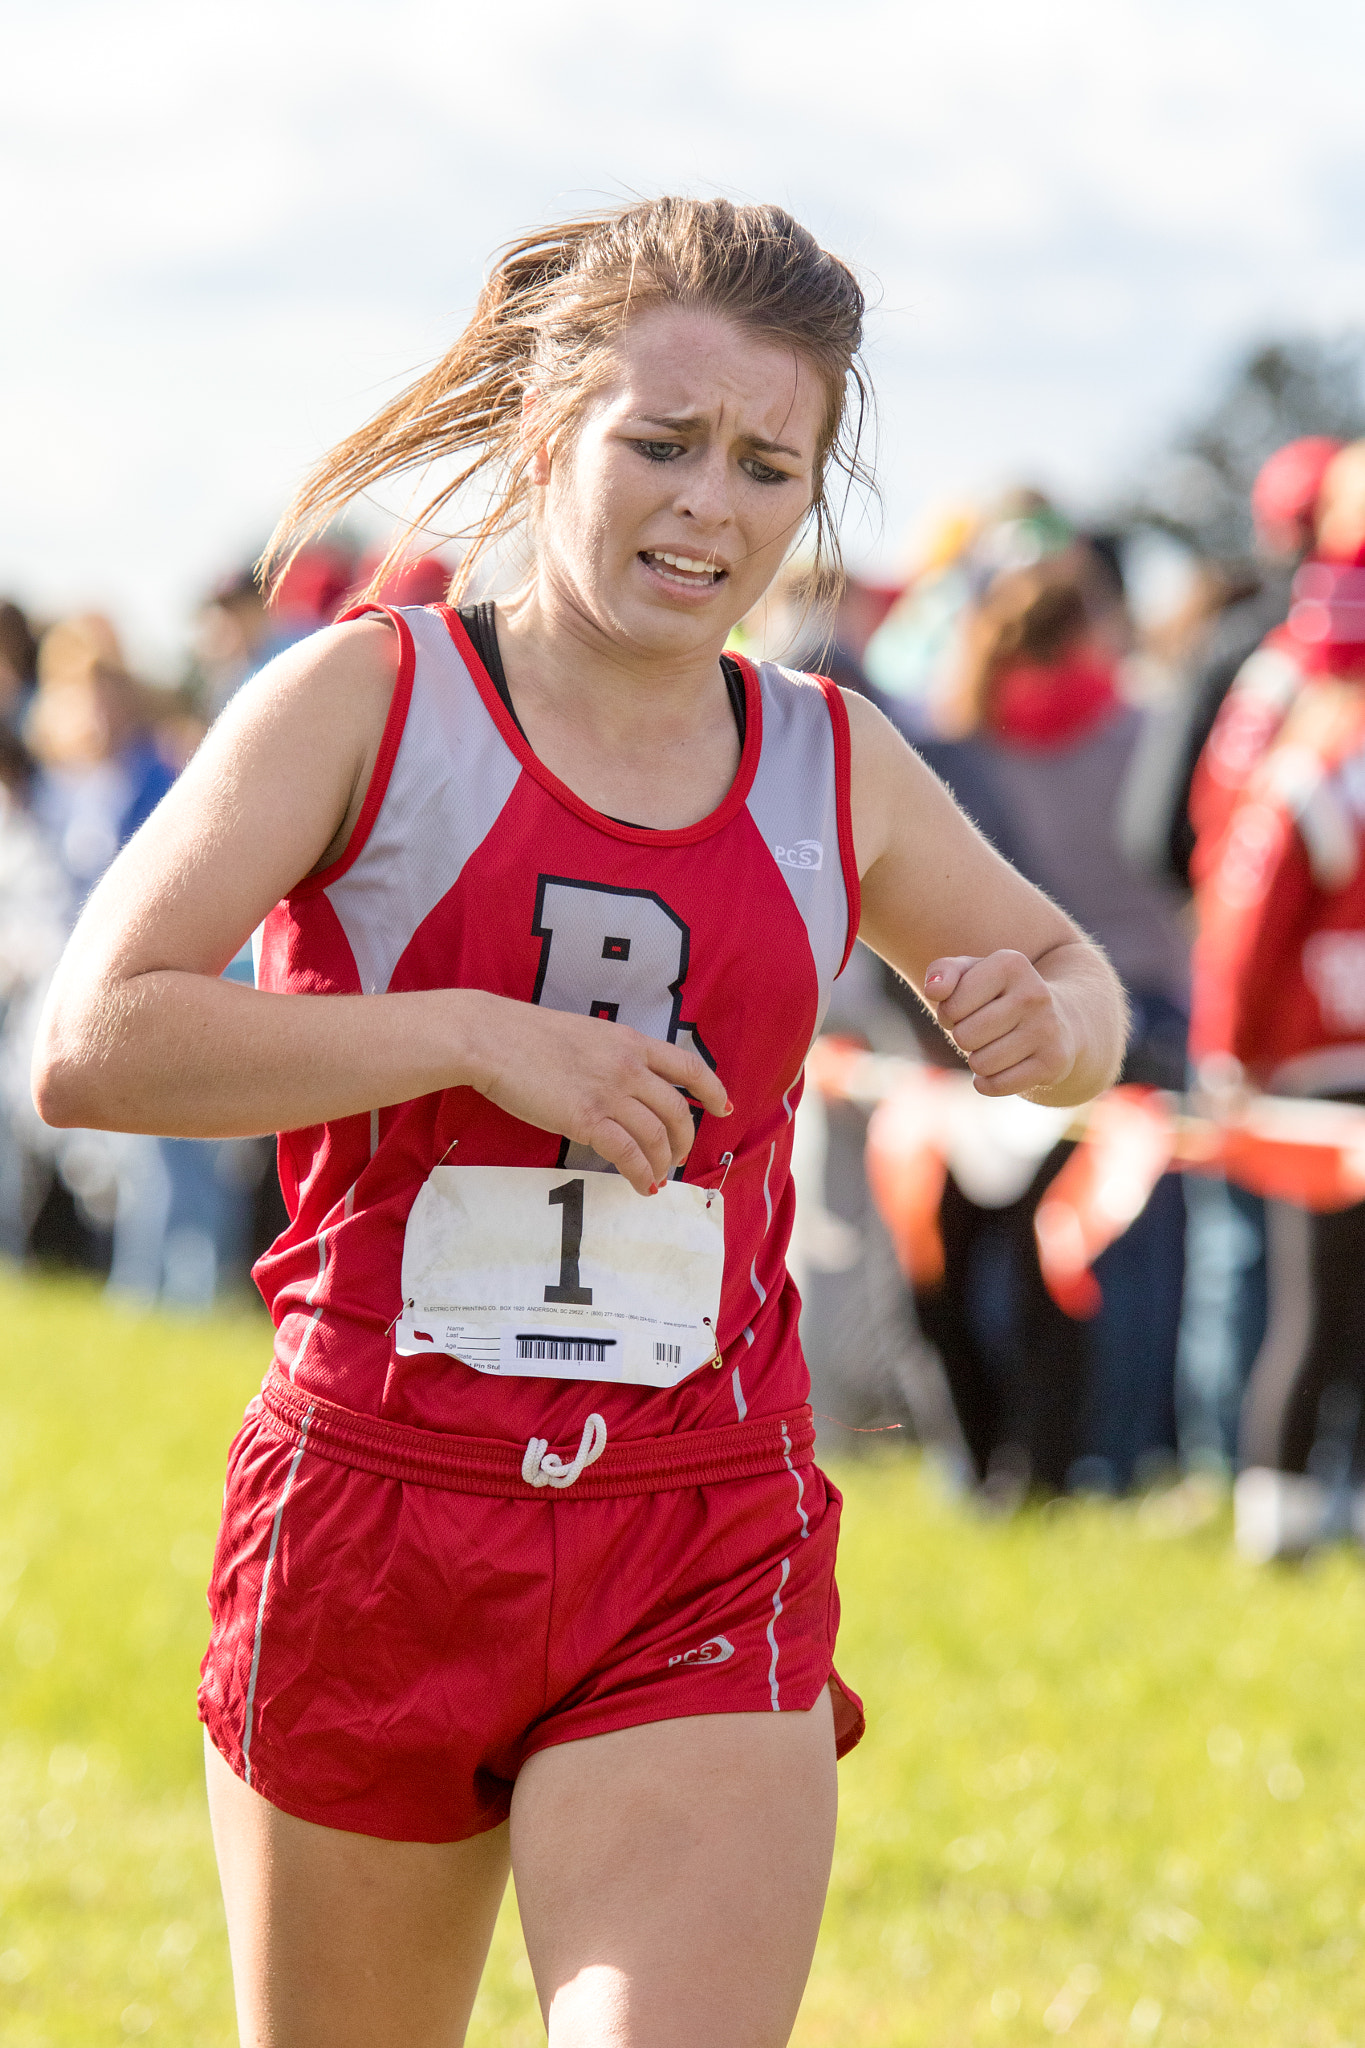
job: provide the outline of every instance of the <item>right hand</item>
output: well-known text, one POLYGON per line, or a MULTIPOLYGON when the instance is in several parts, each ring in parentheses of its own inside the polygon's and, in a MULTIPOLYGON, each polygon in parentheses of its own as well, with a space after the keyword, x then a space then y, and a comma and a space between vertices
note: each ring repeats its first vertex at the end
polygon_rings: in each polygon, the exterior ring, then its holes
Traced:
POLYGON ((684 1090, 717 1117, 732 1113, 724 1084, 695 1052, 652 1038, 625 1025, 549 1009, 512 999, 465 991, 466 998, 481 994, 471 1020, 477 1091, 520 1120, 587 1145, 617 1169, 641 1195, 655 1192, 689 1153, 696 1131, 684 1090))

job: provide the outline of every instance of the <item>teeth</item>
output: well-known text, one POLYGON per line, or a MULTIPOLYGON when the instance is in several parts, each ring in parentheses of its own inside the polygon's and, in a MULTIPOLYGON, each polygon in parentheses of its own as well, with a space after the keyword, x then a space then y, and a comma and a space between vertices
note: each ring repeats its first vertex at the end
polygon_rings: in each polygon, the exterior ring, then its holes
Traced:
POLYGON ((651 559, 687 573, 713 576, 718 573, 713 563, 694 559, 663 551, 651 550, 651 559))

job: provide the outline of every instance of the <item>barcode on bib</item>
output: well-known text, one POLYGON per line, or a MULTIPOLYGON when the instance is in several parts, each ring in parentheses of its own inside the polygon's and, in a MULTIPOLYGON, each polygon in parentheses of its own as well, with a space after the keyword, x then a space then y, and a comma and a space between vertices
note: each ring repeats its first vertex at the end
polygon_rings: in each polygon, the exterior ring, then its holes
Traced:
POLYGON ((516 1338, 516 1354, 519 1359, 576 1363, 604 1363, 616 1340, 612 1339, 543 1336, 531 1334, 518 1334, 516 1338))
POLYGON ((671 1365, 679 1365, 682 1361, 682 1350, 680 1345, 661 1342, 656 1342, 654 1346, 655 1363, 671 1365))

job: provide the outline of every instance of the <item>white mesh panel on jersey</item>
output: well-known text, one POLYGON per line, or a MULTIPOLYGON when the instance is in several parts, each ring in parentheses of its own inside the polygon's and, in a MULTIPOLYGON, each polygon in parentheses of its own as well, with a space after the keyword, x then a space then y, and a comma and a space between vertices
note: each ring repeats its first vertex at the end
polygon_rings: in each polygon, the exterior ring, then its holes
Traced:
POLYGON ((487 836, 521 774, 520 765, 501 737, 440 616, 423 609, 404 609, 401 614, 412 634, 416 655, 410 707, 385 794, 368 840, 355 862, 325 893, 341 923, 357 966, 363 993, 386 992, 397 964, 419 926, 456 882, 465 864, 487 836))
POLYGON ((830 712, 821 688, 806 678, 770 662, 758 669, 762 694, 763 740, 761 756, 746 805, 804 921, 818 975, 819 995, 816 1031, 821 1027, 848 938, 848 905, 838 833, 836 760, 830 712))

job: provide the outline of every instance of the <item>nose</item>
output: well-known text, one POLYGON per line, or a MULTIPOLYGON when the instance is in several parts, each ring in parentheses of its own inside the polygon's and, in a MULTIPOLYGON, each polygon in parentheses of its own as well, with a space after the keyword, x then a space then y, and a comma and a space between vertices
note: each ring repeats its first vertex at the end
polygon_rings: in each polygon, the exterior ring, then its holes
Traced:
POLYGON ((674 510, 709 533, 714 533, 727 523, 731 514, 731 484, 726 453, 723 447, 713 446, 697 451, 694 461, 679 465, 679 484, 674 503, 674 510))

